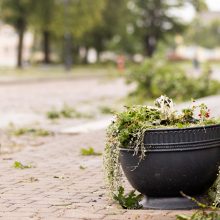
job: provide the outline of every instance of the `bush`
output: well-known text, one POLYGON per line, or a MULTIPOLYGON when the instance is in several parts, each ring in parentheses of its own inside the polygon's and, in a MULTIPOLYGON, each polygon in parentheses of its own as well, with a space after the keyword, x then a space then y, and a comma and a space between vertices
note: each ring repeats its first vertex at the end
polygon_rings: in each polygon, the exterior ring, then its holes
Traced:
POLYGON ((211 73, 211 69, 207 66, 199 77, 196 78, 191 76, 189 77, 183 69, 175 64, 161 59, 152 58, 147 60, 142 64, 134 69, 129 73, 127 75, 128 82, 136 82, 137 86, 136 90, 130 94, 140 100, 140 96, 144 100, 150 99, 154 99, 162 94, 166 94, 166 95, 179 101, 187 100, 191 98, 198 98, 210 95, 220 93, 220 83, 217 81, 210 78, 211 73))

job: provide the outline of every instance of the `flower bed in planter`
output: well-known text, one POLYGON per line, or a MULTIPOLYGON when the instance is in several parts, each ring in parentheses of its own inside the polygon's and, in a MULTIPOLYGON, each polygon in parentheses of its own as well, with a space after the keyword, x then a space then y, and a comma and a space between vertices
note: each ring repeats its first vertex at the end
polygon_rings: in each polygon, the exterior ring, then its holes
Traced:
MULTIPOLYGON (((182 193, 196 197, 203 196, 212 185, 217 178, 218 168, 220 161, 220 126, 217 120, 210 118, 210 113, 207 107, 203 104, 197 107, 193 102, 192 108, 183 109, 182 113, 177 113, 174 108, 172 100, 167 97, 163 96, 155 101, 155 107, 143 106, 138 106, 132 107, 121 113, 117 114, 116 119, 108 129, 108 138, 105 150, 104 164, 106 176, 108 184, 114 198, 121 199, 119 202, 123 205, 123 196, 119 189, 122 189, 121 176, 122 176, 121 165, 126 176, 133 187, 146 197, 142 200, 142 204, 145 208, 164 209, 187 209, 195 207, 195 203, 180 195, 182 193), (198 118, 195 117, 196 108, 199 112, 198 118)), ((212 200, 218 206, 219 199, 215 189, 212 200)), ((135 201, 135 195, 130 199, 135 207, 139 207, 135 201)))

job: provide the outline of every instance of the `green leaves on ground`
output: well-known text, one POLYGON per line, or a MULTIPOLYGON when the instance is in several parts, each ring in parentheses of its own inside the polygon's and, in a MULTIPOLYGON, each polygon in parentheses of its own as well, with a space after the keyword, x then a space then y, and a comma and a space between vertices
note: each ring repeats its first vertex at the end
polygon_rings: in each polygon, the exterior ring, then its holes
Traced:
POLYGON ((106 106, 100 106, 99 108, 101 113, 104 114, 112 114, 116 111, 111 108, 112 107, 106 106))
POLYGON ((207 212, 203 210, 200 210, 196 212, 191 216, 183 215, 178 215, 176 216, 176 220, 220 220, 220 216, 217 212, 211 211, 213 212, 207 212))
POLYGON ((90 118, 94 117, 90 114, 86 114, 86 113, 79 112, 73 108, 66 104, 64 104, 62 108, 60 110, 56 110, 55 108, 52 109, 46 113, 48 119, 53 119, 51 120, 62 118, 90 118))
POLYGON ((58 110, 53 109, 51 110, 46 113, 47 117, 47 118, 52 120, 60 118, 60 112, 56 111, 58 110))
POLYGON ((13 165, 14 168, 19 169, 24 169, 33 168, 33 166, 31 165, 25 165, 18 161, 15 161, 13 165))
POLYGON ((10 132, 12 135, 17 136, 27 135, 40 136, 48 136, 53 134, 53 133, 44 129, 38 128, 20 128, 16 129, 12 129, 10 132))
POLYGON ((99 152, 95 152, 94 148, 90 147, 89 148, 85 149, 87 148, 81 148, 80 152, 81 150, 81 155, 86 156, 99 156, 103 154, 99 152))
POLYGON ((81 170, 85 170, 87 168, 84 166, 80 165, 79 168, 81 170))
POLYGON ((139 202, 142 197, 142 195, 141 194, 137 195, 136 196, 135 191, 132 191, 126 195, 125 196, 124 189, 121 185, 118 190, 118 194, 116 196, 114 193, 114 199, 119 202, 120 205, 125 209, 138 209, 142 208, 142 205, 139 204, 139 202))

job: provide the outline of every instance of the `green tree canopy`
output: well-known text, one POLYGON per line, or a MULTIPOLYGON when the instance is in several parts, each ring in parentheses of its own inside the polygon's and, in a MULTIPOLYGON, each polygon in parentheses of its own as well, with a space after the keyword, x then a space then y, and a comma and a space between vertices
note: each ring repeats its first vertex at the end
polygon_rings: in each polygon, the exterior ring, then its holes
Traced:
POLYGON ((57 15, 54 19, 52 25, 51 25, 53 30, 56 35, 61 36, 67 31, 71 33, 73 37, 77 39, 81 37, 85 32, 94 27, 97 23, 101 21, 101 13, 105 5, 105 1, 101 0, 93 0, 91 4, 91 0, 58 0, 54 3, 56 3, 55 7, 56 15, 57 15), (66 10, 64 5, 65 1, 67 1, 66 6, 67 4, 66 10))
POLYGON ((53 23, 57 15, 55 5, 55 0, 31 0, 32 2, 32 10, 30 22, 33 29, 38 33, 39 31, 42 37, 42 48, 44 52, 44 63, 50 63, 50 56, 51 38, 53 35, 53 23))
POLYGON ((166 0, 150 0, 146 1, 140 0, 129 0, 130 7, 130 11, 134 16, 134 25, 138 28, 140 32, 142 37, 142 41, 144 45, 145 51, 147 56, 152 56, 155 51, 159 41, 165 40, 168 35, 183 32, 185 25, 179 17, 173 15, 172 10, 178 9, 182 7, 187 3, 192 5, 196 10, 201 10, 205 8, 204 0, 190 0, 186 1, 180 0, 172 0, 174 1, 166 0))

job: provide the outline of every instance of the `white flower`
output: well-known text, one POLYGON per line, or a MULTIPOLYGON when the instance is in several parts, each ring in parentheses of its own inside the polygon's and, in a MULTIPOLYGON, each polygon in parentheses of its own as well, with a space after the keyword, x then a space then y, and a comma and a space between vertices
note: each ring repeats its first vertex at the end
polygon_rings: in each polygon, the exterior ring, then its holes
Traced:
POLYGON ((175 111, 173 101, 172 99, 166 96, 162 95, 160 97, 156 99, 155 104, 155 106, 157 106, 159 111, 161 112, 161 119, 163 120, 172 119, 174 115, 175 111))

